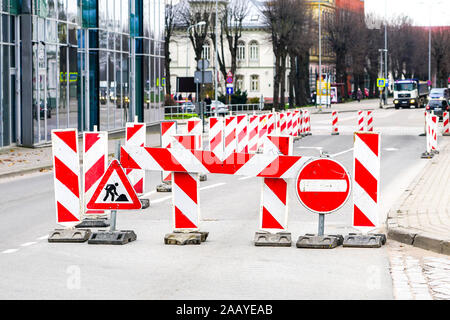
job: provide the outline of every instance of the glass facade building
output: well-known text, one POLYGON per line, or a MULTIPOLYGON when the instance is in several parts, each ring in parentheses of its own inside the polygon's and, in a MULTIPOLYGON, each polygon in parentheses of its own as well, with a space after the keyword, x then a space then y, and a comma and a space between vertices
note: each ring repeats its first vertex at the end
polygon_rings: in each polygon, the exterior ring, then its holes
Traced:
POLYGON ((2 100, 1 104, 2 124, 0 131, 3 146, 15 143, 26 146, 33 146, 49 143, 51 130, 58 128, 77 128, 80 132, 93 129, 96 125, 98 130, 113 131, 123 130, 127 121, 133 121, 136 115, 139 120, 150 124, 163 120, 164 82, 164 0, 1 0, 2 4, 1 42, 2 100))

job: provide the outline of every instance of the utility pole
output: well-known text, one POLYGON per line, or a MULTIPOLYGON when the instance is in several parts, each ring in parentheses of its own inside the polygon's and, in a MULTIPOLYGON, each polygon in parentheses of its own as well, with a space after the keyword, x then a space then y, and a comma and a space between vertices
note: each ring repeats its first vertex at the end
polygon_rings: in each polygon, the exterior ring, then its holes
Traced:
MULTIPOLYGON (((388 53, 387 44, 387 0, 385 0, 385 22, 384 26, 385 30, 385 52, 384 71, 384 78, 386 79, 388 78, 387 65, 388 60, 387 51, 388 53)), ((387 105, 387 98, 388 90, 386 86, 385 86, 383 90, 384 92, 384 105, 387 105)))
MULTIPOLYGON (((379 77, 381 78, 383 74, 383 52, 386 52, 386 49, 379 49, 380 55, 380 66, 379 77)), ((382 91, 380 87, 380 102, 379 107, 382 108, 383 108, 383 96, 382 92, 384 91, 386 90, 386 86, 385 88, 384 86, 383 91, 382 91)))
POLYGON ((321 93, 322 85, 321 87, 322 81, 322 74, 321 55, 322 55, 321 48, 321 4, 322 0, 319 0, 318 7, 318 13, 319 37, 319 84, 318 89, 316 93, 316 101, 318 98, 320 92, 320 97, 319 112, 323 111, 322 110, 322 91, 321 93))
POLYGON ((217 49, 218 41, 217 43, 218 32, 217 27, 218 29, 218 0, 216 0, 215 9, 215 56, 214 71, 214 75, 215 81, 214 79, 215 87, 215 96, 214 100, 217 101, 218 99, 218 85, 217 81, 218 75, 217 71, 218 59, 218 47, 217 49))

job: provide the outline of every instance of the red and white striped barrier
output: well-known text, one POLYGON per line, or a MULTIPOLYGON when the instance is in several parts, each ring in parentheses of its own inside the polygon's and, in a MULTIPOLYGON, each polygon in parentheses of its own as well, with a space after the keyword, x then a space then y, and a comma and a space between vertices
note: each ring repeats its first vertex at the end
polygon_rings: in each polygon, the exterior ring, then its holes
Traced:
MULTIPOLYGON (((261 231, 278 232, 285 232, 287 228, 288 216, 288 180, 284 179, 264 178, 262 190, 260 212, 259 227, 261 231)), ((268 136, 266 139, 264 152, 269 153, 280 153, 287 156, 293 154, 293 137, 289 136, 268 136)))
POLYGON ((365 120, 364 113, 361 109, 359 112, 358 110, 358 131, 362 132, 365 131, 365 120))
POLYGON ((255 153, 258 151, 259 133, 259 116, 257 115, 251 115, 249 118, 249 127, 248 125, 249 136, 248 149, 249 153, 255 153))
POLYGON ((311 123, 310 114, 309 110, 304 110, 303 113, 305 115, 304 118, 303 123, 304 121, 305 129, 304 134, 307 135, 311 135, 311 123))
POLYGON ((293 128, 292 125, 293 116, 292 112, 288 112, 290 111, 286 112, 286 125, 287 135, 292 135, 293 128))
POLYGON ((274 113, 269 113, 267 117, 267 128, 268 126, 267 133, 269 135, 275 135, 276 133, 276 114, 274 113))
POLYGON ((209 117, 209 150, 215 153, 215 155, 221 159, 223 159, 224 155, 224 123, 222 117, 209 117))
POLYGON ((264 147, 265 136, 266 138, 268 134, 268 127, 267 118, 267 114, 261 114, 263 115, 259 115, 259 127, 258 132, 259 130, 259 136, 258 149, 262 151, 263 151, 264 147))
POLYGON ((278 116, 278 134, 281 135, 287 135, 287 117, 286 113, 279 113, 278 116))
POLYGON ((293 125, 292 136, 297 137, 299 134, 300 118, 301 114, 300 110, 294 110, 293 113, 293 125))
POLYGON ((339 135, 338 124, 338 112, 336 111, 332 111, 332 135, 339 135))
POLYGON ((248 116, 246 115, 237 115, 236 138, 237 136, 237 149, 236 149, 238 153, 248 153, 248 116))
POLYGON ((226 158, 233 153, 236 152, 237 144, 236 130, 237 124, 237 120, 236 116, 228 116, 225 118, 225 122, 224 137, 225 135, 224 144, 224 157, 226 158))
POLYGON ((130 146, 123 146, 121 150, 121 163, 124 168, 140 169, 154 171, 188 172, 235 175, 238 176, 270 178, 295 178, 298 171, 311 157, 293 156, 285 156, 272 153, 262 154, 253 154, 233 153, 223 161, 218 158, 211 151, 191 150, 154 148, 130 146))
POLYGON ((299 129, 298 134, 299 136, 303 136, 304 134, 304 120, 303 111, 301 110, 299 110, 300 114, 299 115, 299 129))
POLYGON ((371 111, 367 111, 366 114, 367 118, 366 119, 367 122, 366 127, 366 131, 371 132, 373 132, 373 112, 371 111))
POLYGON ((430 125, 430 139, 431 151, 434 152, 438 151, 437 133, 438 125, 438 116, 437 116, 433 114, 429 116, 430 125))
MULTIPOLYGON (((146 127, 145 123, 126 123, 126 140, 125 144, 140 146, 145 146, 146 142, 146 127)), ((145 171, 139 170, 127 169, 126 174, 136 193, 139 194, 143 194, 145 186, 145 171)))
MULTIPOLYGON (((161 136, 160 134, 161 143, 161 147, 164 148, 170 148, 173 140, 173 136, 177 134, 177 122, 175 121, 162 121, 160 126, 161 130, 161 136)), ((165 183, 170 183, 171 181, 171 173, 169 172, 164 172, 163 170, 162 175, 162 182, 165 183)))
POLYGON ((202 137, 203 131, 202 120, 198 118, 192 118, 187 120, 187 134, 190 135, 197 135, 198 140, 199 138, 198 145, 201 147, 199 148, 203 148, 203 142, 202 137))
POLYGON ((87 205, 92 197, 99 183, 105 172, 108 165, 108 133, 103 131, 101 132, 83 132, 83 189, 84 193, 83 200, 84 205, 83 208, 83 218, 104 216, 107 213, 103 210, 97 210, 87 209, 87 205))
POLYGON ((56 210, 56 223, 68 228, 73 227, 80 222, 81 201, 80 196, 80 170, 78 149, 78 135, 76 129, 51 130, 54 176, 54 183, 56 210))
MULTIPOLYGON (((172 194, 173 204, 173 227, 174 231, 194 231, 198 230, 198 224, 200 215, 199 196, 199 192, 198 188, 199 184, 199 173, 173 172, 172 194)), ((173 148, 181 150, 200 150, 198 135, 174 135, 173 148)))
POLYGON ((449 112, 443 112, 443 133, 441 133, 445 136, 450 136, 450 121, 449 112))
POLYGON ((354 152, 353 195, 354 204, 353 219, 353 227, 364 233, 379 227, 379 208, 380 186, 380 133, 356 132, 354 138, 354 152))

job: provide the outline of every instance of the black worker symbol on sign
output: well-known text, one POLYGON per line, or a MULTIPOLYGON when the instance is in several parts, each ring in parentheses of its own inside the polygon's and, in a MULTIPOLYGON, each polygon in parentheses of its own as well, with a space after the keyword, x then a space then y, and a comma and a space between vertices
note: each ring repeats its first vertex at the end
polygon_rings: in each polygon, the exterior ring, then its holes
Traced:
POLYGON ((117 197, 118 198, 114 201, 119 202, 128 201, 128 199, 126 195, 124 194, 119 195, 117 192, 116 188, 119 184, 116 182, 117 183, 105 185, 107 186, 105 187, 106 193, 106 195, 103 200, 104 202, 109 198, 107 197, 111 196, 111 200, 113 203, 116 195, 117 197))

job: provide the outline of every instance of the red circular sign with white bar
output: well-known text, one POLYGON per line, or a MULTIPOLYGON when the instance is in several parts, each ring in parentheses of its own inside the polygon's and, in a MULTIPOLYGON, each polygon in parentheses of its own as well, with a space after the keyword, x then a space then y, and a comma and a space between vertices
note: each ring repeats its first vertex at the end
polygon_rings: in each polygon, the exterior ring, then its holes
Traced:
POLYGON ((300 171, 296 180, 296 194, 301 204, 311 211, 321 214, 325 214, 333 212, 341 208, 347 201, 350 195, 351 187, 350 176, 344 167, 337 161, 326 158, 309 161, 300 171))

